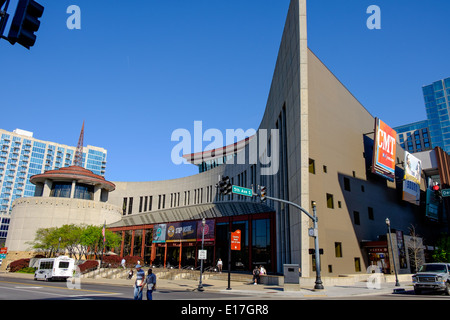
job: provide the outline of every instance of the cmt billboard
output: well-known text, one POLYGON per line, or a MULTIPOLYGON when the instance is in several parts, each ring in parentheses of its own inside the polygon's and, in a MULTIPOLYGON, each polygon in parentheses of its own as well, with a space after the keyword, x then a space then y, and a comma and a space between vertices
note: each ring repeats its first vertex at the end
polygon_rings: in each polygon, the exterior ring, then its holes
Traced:
POLYGON ((405 157, 404 161, 405 165, 405 171, 403 185, 403 193, 402 200, 406 201, 416 205, 420 205, 420 186, 422 169, 422 165, 420 160, 409 153, 405 150, 405 157))
POLYGON ((375 118, 375 133, 372 168, 372 172, 376 174, 380 175, 391 181, 394 181, 395 175, 395 167, 396 145, 396 137, 397 135, 395 131, 378 118, 375 118))

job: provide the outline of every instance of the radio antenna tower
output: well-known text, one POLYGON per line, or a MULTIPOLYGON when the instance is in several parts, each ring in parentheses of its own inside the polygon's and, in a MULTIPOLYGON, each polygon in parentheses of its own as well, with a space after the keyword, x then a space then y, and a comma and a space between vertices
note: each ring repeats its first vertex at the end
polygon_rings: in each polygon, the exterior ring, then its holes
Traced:
POLYGON ((79 166, 82 167, 83 148, 84 132, 84 120, 83 123, 82 128, 81 130, 77 147, 73 163, 75 166, 79 166))

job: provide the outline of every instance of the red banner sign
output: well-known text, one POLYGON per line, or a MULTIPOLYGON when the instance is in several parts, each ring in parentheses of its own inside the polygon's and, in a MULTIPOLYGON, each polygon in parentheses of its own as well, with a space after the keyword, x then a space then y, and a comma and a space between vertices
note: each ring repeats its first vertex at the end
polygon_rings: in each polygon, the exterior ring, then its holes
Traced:
POLYGON ((231 250, 241 250, 241 230, 236 230, 236 231, 231 233, 231 250))

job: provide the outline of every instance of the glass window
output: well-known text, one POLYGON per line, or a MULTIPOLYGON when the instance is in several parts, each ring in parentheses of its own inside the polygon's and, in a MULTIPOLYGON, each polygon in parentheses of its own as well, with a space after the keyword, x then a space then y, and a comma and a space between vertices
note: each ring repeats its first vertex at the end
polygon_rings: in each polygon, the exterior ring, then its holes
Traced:
POLYGON ((328 194, 327 192, 326 196, 327 200, 327 207, 330 208, 334 208, 334 203, 333 196, 332 194, 328 194))
POLYGON ((342 254, 342 243, 340 242, 335 242, 335 255, 336 257, 340 257, 344 256, 342 254))
POLYGON ((313 174, 315 174, 315 161, 313 159, 309 159, 309 172, 313 174))
POLYGON ((89 200, 93 200, 94 188, 94 186, 90 185, 80 184, 76 184, 74 198, 79 199, 89 200))
POLYGON ((448 78, 444 80, 445 86, 446 88, 450 88, 450 78, 448 78))
POLYGON ((72 183, 68 182, 53 182, 50 194, 50 197, 57 197, 70 198, 71 190, 72 183))
POLYGON ((142 246, 142 230, 135 230, 134 233, 134 239, 133 252, 133 256, 141 256, 142 246))
POLYGON ((266 269, 266 270, 270 271, 271 253, 270 225, 270 219, 260 219, 252 221, 252 264, 263 265, 266 269))
POLYGON ((443 89, 443 85, 441 80, 440 80, 438 81, 437 81, 433 83, 433 87, 434 91, 442 90, 443 89))
POLYGON ((361 265, 360 258, 356 257, 358 258, 354 258, 355 264, 355 272, 361 272, 361 265))
POLYGON ((426 95, 432 95, 434 91, 433 88, 433 86, 432 85, 428 85, 428 86, 423 87, 423 94, 426 95))

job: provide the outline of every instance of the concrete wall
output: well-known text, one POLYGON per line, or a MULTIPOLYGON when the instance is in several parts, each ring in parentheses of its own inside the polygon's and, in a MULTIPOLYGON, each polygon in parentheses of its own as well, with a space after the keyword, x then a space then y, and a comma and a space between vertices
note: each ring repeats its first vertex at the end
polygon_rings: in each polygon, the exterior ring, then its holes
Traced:
POLYGON ((65 224, 74 224, 103 225, 106 220, 107 225, 121 219, 121 211, 119 207, 108 203, 78 199, 62 198, 27 197, 14 200, 9 231, 6 243, 6 247, 8 247, 8 253, 18 251, 27 251, 30 246, 27 242, 34 241, 36 231, 40 228, 60 227, 65 224))

